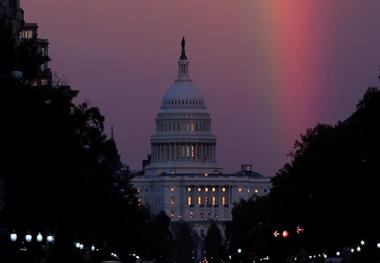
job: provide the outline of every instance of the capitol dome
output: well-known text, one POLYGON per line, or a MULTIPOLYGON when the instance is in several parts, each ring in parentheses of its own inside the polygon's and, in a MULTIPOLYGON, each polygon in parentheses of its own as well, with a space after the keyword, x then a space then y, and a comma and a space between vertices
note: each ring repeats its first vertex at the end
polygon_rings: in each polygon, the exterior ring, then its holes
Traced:
POLYGON ((163 96, 161 105, 155 119, 155 132, 150 138, 150 158, 143 162, 144 171, 130 180, 136 189, 139 203, 145 205, 152 214, 159 214, 162 210, 174 222, 187 222, 196 235, 197 245, 194 249, 194 259, 200 260, 204 253, 202 238, 212 222, 216 222, 219 228, 224 229, 225 223, 232 220, 232 213, 235 203, 252 198, 252 195, 259 196, 266 195, 270 187, 270 178, 264 178, 252 170, 252 166, 248 164, 242 165, 241 171, 233 174, 227 174, 217 165, 216 150, 217 137, 212 132, 212 120, 200 90, 193 84, 189 75, 189 63, 185 51, 185 40, 182 38, 182 49, 178 64, 178 74, 173 84, 169 86, 163 96))
POLYGON ((211 118, 206 108, 205 102, 200 91, 192 82, 189 75, 189 62, 187 59, 185 51, 185 42, 183 38, 181 45, 182 49, 178 64, 178 73, 177 78, 172 85, 168 88, 163 97, 161 106, 156 118, 156 132, 151 138, 151 163, 145 169, 145 175, 180 174, 190 174, 213 173, 221 171, 216 164, 216 138, 211 131, 211 118))
POLYGON ((187 108, 202 109, 206 109, 206 107, 202 95, 198 88, 194 86, 191 82, 180 82, 176 81, 173 85, 168 88, 163 97, 161 109, 174 109, 187 108))

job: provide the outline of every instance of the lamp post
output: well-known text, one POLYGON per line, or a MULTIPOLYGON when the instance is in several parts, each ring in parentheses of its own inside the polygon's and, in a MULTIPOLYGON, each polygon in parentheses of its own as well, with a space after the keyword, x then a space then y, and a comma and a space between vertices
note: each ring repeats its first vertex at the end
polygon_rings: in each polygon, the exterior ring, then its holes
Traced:
POLYGON ((9 236, 11 248, 8 255, 9 259, 16 260, 18 259, 18 251, 17 242, 19 238, 18 237, 17 233, 13 230, 10 234, 9 236))
POLYGON ((243 252, 241 248, 238 248, 237 251, 237 256, 238 262, 242 262, 243 261, 242 256, 243 256, 242 253, 243 252))

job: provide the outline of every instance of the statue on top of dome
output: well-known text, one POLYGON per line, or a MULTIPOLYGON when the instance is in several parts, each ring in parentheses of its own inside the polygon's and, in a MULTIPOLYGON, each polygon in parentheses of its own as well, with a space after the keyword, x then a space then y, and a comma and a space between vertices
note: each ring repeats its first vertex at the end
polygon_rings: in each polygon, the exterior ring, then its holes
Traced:
POLYGON ((180 60, 187 60, 186 54, 185 51, 185 47, 186 41, 185 43, 185 38, 183 37, 181 42, 181 46, 182 48, 181 53, 180 60))

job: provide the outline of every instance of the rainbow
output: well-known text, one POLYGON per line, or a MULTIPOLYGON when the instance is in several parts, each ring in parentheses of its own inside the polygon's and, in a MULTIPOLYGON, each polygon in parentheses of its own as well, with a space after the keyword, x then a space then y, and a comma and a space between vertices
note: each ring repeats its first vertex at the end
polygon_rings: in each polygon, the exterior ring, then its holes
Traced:
POLYGON ((269 63, 272 70, 272 95, 276 105, 275 114, 278 122, 276 126, 280 127, 284 137, 295 139, 306 128, 313 126, 321 115, 324 107, 314 107, 320 103, 323 104, 324 70, 323 66, 328 58, 326 43, 328 31, 325 27, 328 23, 328 15, 325 1, 293 0, 264 0, 251 2, 251 15, 260 16, 261 25, 256 25, 255 38, 262 37, 264 42, 266 57, 270 59, 269 63))

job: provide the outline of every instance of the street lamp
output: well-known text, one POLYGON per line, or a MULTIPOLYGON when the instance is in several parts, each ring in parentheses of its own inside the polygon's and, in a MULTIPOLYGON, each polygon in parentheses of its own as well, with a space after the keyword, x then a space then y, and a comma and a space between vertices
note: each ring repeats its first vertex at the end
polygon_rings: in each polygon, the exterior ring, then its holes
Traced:
POLYGON ((356 248, 357 252, 360 252, 361 251, 361 247, 359 246, 356 248))
POLYGON ((10 239, 12 242, 16 242, 17 240, 17 234, 13 232, 13 233, 10 234, 10 239))
POLYGON ((26 234, 25 237, 25 241, 29 243, 32 241, 32 235, 30 234, 26 234))
POLYGON ((39 232, 36 238, 37 242, 42 242, 43 241, 43 237, 41 233, 39 232))
POLYGON ((238 248, 237 251, 240 255, 242 251, 242 249, 240 248, 238 248))
POLYGON ((46 239, 47 239, 48 244, 49 243, 53 243, 54 241, 54 236, 49 234, 46 239))
POLYGON ((377 243, 377 248, 379 248, 380 250, 380 243, 377 243))
POLYGON ((363 247, 365 245, 365 241, 363 240, 362 239, 360 243, 363 247))
POLYGON ((95 249, 96 249, 94 245, 91 246, 91 251, 95 251, 95 249))

